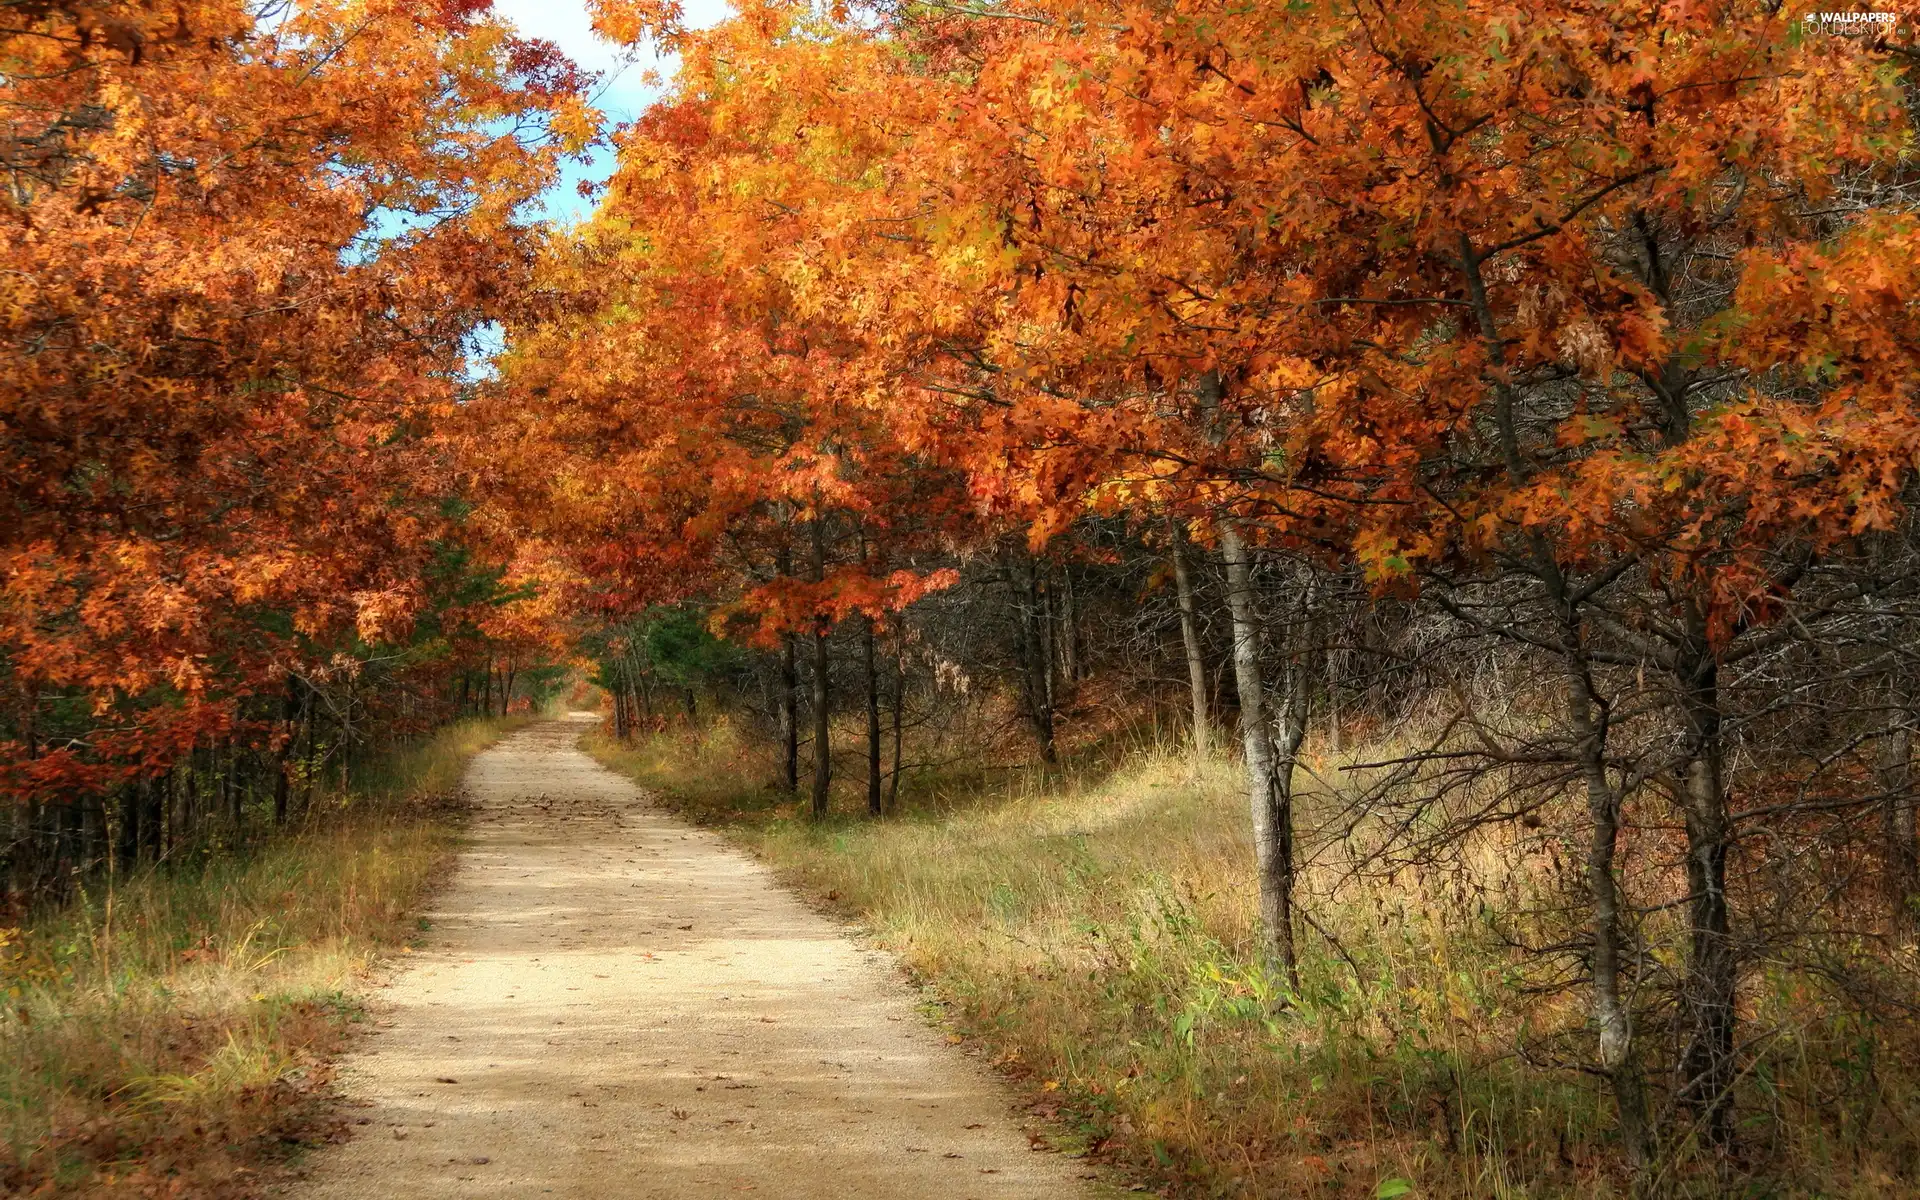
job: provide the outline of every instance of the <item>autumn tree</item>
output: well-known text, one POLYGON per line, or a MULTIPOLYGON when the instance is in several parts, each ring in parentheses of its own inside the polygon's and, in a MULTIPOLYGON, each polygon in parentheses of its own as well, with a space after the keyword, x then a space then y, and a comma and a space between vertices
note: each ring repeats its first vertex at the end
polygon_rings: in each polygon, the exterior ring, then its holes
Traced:
POLYGON ((408 636, 438 547, 454 536, 451 463, 431 438, 436 413, 458 394, 469 332, 499 306, 526 258, 520 209, 595 129, 581 77, 552 47, 518 38, 480 5, 313 3, 262 15, 251 5, 214 0, 170 6, 16 4, 0 43, 7 176, 0 386, 0 503, 8 514, 0 540, 0 665, 9 695, 0 724, 0 780, 28 825, 42 812, 95 823, 104 793, 145 787, 209 745, 288 761, 287 707, 312 713, 311 679, 351 672, 367 646, 408 636))

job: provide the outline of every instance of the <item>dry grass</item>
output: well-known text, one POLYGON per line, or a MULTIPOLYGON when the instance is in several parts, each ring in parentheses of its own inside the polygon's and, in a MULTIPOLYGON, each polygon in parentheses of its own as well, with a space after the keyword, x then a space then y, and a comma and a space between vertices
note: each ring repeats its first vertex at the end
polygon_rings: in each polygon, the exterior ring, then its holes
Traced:
POLYGON ((457 833, 455 790, 468 758, 517 723, 497 720, 465 722, 375 766, 353 796, 322 797, 303 826, 242 855, 177 864, 111 883, 100 879, 80 901, 0 940, 0 1184, 12 1193, 218 1196, 250 1193, 260 1173, 327 1132, 315 1102, 348 1026, 361 1015, 353 987, 380 954, 403 949, 417 928, 411 915, 451 857, 457 833))
MULTIPOLYGON (((1545 1030, 1580 1027, 1576 995, 1520 996, 1528 965, 1496 929, 1488 902, 1543 899, 1555 876, 1538 841, 1490 839, 1453 868, 1357 877, 1332 859, 1310 869, 1305 883, 1319 921, 1346 952, 1308 933, 1299 994, 1254 965, 1248 833, 1235 762, 1216 762, 1196 781, 1184 754, 1150 746, 1059 772, 993 768, 913 780, 898 814, 877 824, 845 818, 815 827, 771 787, 771 758, 724 722, 704 730, 669 732, 626 747, 588 739, 599 758, 661 792, 692 818, 725 828, 809 894, 835 902, 860 918, 945 1000, 950 1018, 1028 1088, 1036 1110, 1063 1123, 1068 1143, 1120 1162, 1170 1196, 1329 1197, 1392 1195, 1407 1180, 1419 1197, 1624 1197, 1607 1107, 1586 1077, 1523 1064, 1515 1050, 1545 1030)), ((1880 1196, 1897 1192, 1915 1161, 1912 1139, 1868 1146, 1823 1122, 1820 1107, 1853 1032, 1830 1038, 1810 1033, 1776 1055, 1770 1095, 1751 1100, 1802 1118, 1778 1122, 1789 1138, 1760 1170, 1706 1177, 1692 1167, 1668 1172, 1662 1188, 1679 1196, 1880 1196)), ((1887 1080, 1880 1134, 1920 1115, 1911 1086, 1887 1080)), ((1820 1012, 1802 978, 1755 1003, 1820 1012)), ((856 808, 857 765, 837 806, 856 808)))

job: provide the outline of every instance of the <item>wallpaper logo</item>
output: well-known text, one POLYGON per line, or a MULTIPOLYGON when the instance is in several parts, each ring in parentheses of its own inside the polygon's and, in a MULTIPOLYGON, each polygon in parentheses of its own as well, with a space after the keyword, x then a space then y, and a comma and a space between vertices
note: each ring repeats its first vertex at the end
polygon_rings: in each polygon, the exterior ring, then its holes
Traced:
POLYGON ((1802 19, 1809 28, 1832 33, 1883 33, 1891 31, 1897 20, 1896 13, 1889 11, 1809 12, 1802 19))

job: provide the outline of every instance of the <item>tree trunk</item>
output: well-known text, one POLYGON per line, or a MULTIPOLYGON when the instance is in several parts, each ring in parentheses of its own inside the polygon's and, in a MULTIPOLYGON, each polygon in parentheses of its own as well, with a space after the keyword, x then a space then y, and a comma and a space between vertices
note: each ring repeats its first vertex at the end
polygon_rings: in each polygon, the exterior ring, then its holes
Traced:
POLYGON ((815 820, 823 818, 828 814, 831 776, 829 704, 829 663, 827 634, 817 626, 811 637, 812 654, 811 697, 813 725, 813 769, 811 796, 811 815, 815 820))
POLYGON ((226 811, 235 844, 239 842, 243 821, 243 793, 238 776, 239 766, 239 754, 234 738, 230 735, 227 741, 226 759, 221 777, 222 805, 226 811))
POLYGON ((302 704, 306 739, 304 761, 302 807, 303 811, 311 811, 318 777, 319 751, 317 740, 318 716, 315 691, 310 686, 305 692, 302 704))
POLYGON ((1060 623, 1057 638, 1059 650, 1060 675, 1063 682, 1073 684, 1082 679, 1077 596, 1071 566, 1063 566, 1061 574, 1060 605, 1060 623))
POLYGON ((108 825, 104 798, 89 798, 81 808, 81 858, 80 869, 82 878, 91 877, 111 851, 106 844, 108 825))
POLYGON ((1050 573, 1042 564, 1033 564, 1033 577, 1035 589, 1035 630, 1037 637, 1037 653, 1041 668, 1041 683, 1044 693, 1044 705, 1049 717, 1048 741, 1052 743, 1058 710, 1056 636, 1056 623, 1050 573))
MULTIPOLYGON (((286 733, 279 749, 279 767, 275 783, 274 818, 276 826, 284 826, 288 820, 291 780, 298 730, 296 722, 300 708, 296 681, 289 678, 282 717, 286 733)), ((462 710, 466 709, 467 675, 462 674, 462 710)))
MULTIPOLYGON (((812 635, 812 706, 814 749, 814 768, 811 801, 811 815, 816 821, 825 818, 829 812, 831 772, 830 748, 828 632, 824 618, 816 615, 812 635)), ((818 582, 824 579, 825 559, 824 531, 817 516, 811 523, 813 579, 818 582)))
POLYGON ((137 865, 142 838, 140 825, 143 805, 142 793, 148 784, 143 780, 125 787, 120 794, 120 812, 118 821, 116 854, 118 871, 129 872, 137 865))
POLYGON ((200 801, 198 773, 195 769, 196 752, 190 751, 186 759, 179 813, 177 844, 190 847, 195 843, 200 815, 200 801))
POLYGON ((143 843, 140 855, 145 862, 157 862, 164 854, 164 827, 166 815, 165 794, 171 784, 170 772, 149 780, 144 790, 144 802, 139 824, 143 843))
POLYGON ((1198 621, 1196 601, 1179 527, 1170 515, 1167 520, 1170 542, 1170 555, 1174 571, 1182 635, 1189 678, 1192 719, 1192 751, 1196 779, 1203 770, 1210 751, 1206 670, 1198 621))
POLYGON ((892 712, 892 761, 888 779, 887 809, 897 812, 899 786, 902 766, 904 710, 904 668, 902 640, 897 630, 894 642, 894 682, 892 712))
POLYGON ((1327 701, 1327 724, 1330 751, 1337 756, 1343 752, 1343 732, 1341 724, 1340 698, 1338 691, 1340 678, 1337 652, 1332 644, 1332 630, 1322 643, 1326 645, 1325 656, 1325 685, 1327 701))
POLYGON ((1585 867, 1593 935, 1590 1010, 1598 1036, 1600 1063, 1615 1098, 1622 1137, 1630 1164, 1638 1171, 1651 1161, 1650 1131, 1641 1078, 1633 1052, 1632 1015, 1621 994, 1622 932, 1620 918, 1621 899, 1615 869, 1622 799, 1607 776, 1605 756, 1609 712, 1595 700, 1584 661, 1578 659, 1578 630, 1569 625, 1562 632, 1567 641, 1567 685, 1569 718, 1586 791, 1590 828, 1585 867))
POLYGON ((160 839, 157 848, 157 858, 161 861, 171 860, 178 848, 178 816, 179 796, 178 771, 171 769, 163 775, 160 796, 161 807, 158 815, 157 830, 160 839))
POLYGON ((1284 967, 1291 985, 1298 988, 1298 972, 1291 917, 1293 882, 1292 837, 1289 780, 1282 780, 1282 763, 1266 716, 1260 653, 1260 630, 1248 551, 1232 519, 1223 516, 1218 524, 1222 555, 1227 571, 1227 593, 1233 633, 1233 653, 1259 889, 1261 951, 1267 960, 1284 967))
MULTIPOLYGON (((1273 705, 1273 746, 1274 764, 1271 787, 1274 808, 1275 870, 1282 902, 1279 918, 1283 928, 1282 955, 1290 984, 1297 993, 1300 985, 1292 919, 1296 876, 1296 857, 1292 802, 1292 780, 1307 730, 1313 681, 1306 665, 1306 656, 1297 648, 1290 648, 1280 673, 1280 693, 1273 705)), ((1304 601, 1310 609, 1313 596, 1310 584, 1304 601)))
POLYGON ((1726 867, 1732 832, 1725 794, 1717 668, 1705 635, 1705 620, 1696 607, 1689 615, 1689 640, 1678 662, 1687 752, 1677 782, 1683 808, 1687 845, 1689 952, 1683 998, 1690 1039, 1683 1059, 1682 1102, 1696 1114, 1709 1141, 1725 1145, 1733 1134, 1731 1090, 1735 1079, 1735 1045, 1737 966, 1726 886, 1726 867))
POLYGON ((782 742, 782 786, 789 795, 797 793, 799 765, 798 713, 799 695, 799 678, 796 641, 792 634, 783 634, 780 680, 780 731, 782 742))
POLYGON ((1038 567, 1024 551, 1016 551, 1007 561, 1007 579, 1015 610, 1015 631, 1025 707, 1039 743, 1043 762, 1051 765, 1057 761, 1049 647, 1041 629, 1043 621, 1038 567))
MULTIPOLYGON (((792 633, 782 633, 778 709, 782 754, 782 788, 789 796, 797 793, 799 769, 798 709, 799 703, 799 680, 796 639, 792 633)), ((776 577, 789 578, 794 573, 791 553, 784 540, 776 552, 776 577)))
POLYGON ((863 639, 863 661, 866 689, 867 746, 867 805, 869 816, 878 817, 883 813, 882 778, 881 774, 882 740, 880 716, 880 689, 877 671, 874 621, 870 616, 864 620, 863 639))
POLYGON ((1885 844, 1888 897, 1892 936, 1902 945, 1912 942, 1920 919, 1920 846, 1916 846, 1916 806, 1912 776, 1912 717, 1904 703, 1895 711, 1894 724, 1884 748, 1881 761, 1882 821, 1885 844))

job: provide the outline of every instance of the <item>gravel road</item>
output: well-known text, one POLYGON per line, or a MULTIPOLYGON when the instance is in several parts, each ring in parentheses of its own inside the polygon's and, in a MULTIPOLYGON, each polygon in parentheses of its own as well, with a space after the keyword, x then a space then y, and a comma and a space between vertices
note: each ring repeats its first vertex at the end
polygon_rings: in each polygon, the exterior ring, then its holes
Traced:
POLYGON ((938 1197, 942 1200, 1096 1196, 1079 1162, 1032 1148, 1002 1085, 925 1023, 892 963, 804 905, 750 858, 649 804, 643 792, 574 747, 590 718, 578 715, 521 730, 477 758, 467 778, 476 803, 471 839, 434 914, 428 943, 374 1000, 376 1031, 342 1072, 355 1138, 314 1154, 309 1176, 284 1194, 315 1200, 385 1197, 704 1197, 755 1193, 784 1200, 938 1197))

